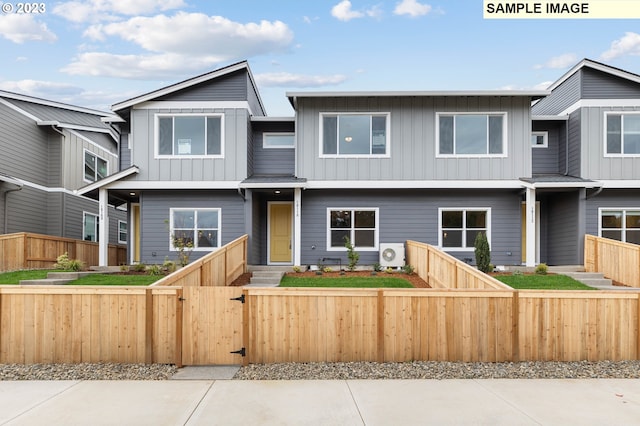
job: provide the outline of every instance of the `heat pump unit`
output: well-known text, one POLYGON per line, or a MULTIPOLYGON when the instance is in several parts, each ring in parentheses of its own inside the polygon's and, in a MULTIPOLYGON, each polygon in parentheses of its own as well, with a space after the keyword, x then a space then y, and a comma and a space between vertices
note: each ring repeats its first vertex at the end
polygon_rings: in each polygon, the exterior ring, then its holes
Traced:
POLYGON ((405 262, 405 248, 403 243, 380 243, 380 251, 379 262, 382 267, 400 267, 404 266, 405 262))

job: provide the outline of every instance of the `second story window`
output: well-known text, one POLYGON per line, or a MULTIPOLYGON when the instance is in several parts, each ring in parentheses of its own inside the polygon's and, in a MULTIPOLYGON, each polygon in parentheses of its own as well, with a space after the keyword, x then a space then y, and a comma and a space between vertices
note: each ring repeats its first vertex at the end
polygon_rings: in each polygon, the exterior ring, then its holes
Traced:
POLYGON ((321 155, 326 156, 385 156, 389 155, 388 128, 388 114, 382 113, 378 114, 321 114, 321 155))
POLYGON ((108 162, 95 154, 89 151, 84 150, 84 180, 88 182, 94 182, 100 180, 108 175, 108 162))
POLYGON ((606 154, 613 155, 640 155, 640 114, 636 113, 628 113, 624 114, 616 113, 605 113, 605 133, 606 141, 605 146, 606 154))
POLYGON ((190 157, 215 156, 219 157, 223 156, 222 149, 223 121, 221 115, 158 115, 156 128, 157 136, 157 142, 156 151, 158 156, 177 157, 190 157))
POLYGON ((506 154, 505 139, 506 114, 501 113, 489 114, 481 114, 439 113, 437 116, 438 154, 442 156, 502 156, 506 154))

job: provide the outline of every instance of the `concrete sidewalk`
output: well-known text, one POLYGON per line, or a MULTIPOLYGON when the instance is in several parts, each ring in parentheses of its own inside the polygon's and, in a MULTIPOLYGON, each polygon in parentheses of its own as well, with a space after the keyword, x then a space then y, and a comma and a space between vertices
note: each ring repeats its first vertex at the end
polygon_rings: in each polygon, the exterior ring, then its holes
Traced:
POLYGON ((629 425, 640 424, 640 379, 546 380, 496 380, 404 380, 288 381, 190 380, 144 381, 0 381, 0 425, 324 425, 629 425))

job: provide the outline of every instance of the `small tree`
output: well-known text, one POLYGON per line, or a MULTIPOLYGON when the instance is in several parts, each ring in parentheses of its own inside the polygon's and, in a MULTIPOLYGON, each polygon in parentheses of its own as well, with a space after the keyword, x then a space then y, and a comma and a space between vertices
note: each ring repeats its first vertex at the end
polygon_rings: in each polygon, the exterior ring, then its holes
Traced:
POLYGON ((481 232, 476 235, 474 245, 475 249, 474 249, 477 268, 481 271, 486 273, 490 271, 490 264, 491 260, 490 253, 490 248, 485 232, 481 232))
POLYGON ((354 271, 359 260, 359 253, 356 252, 352 243, 349 237, 345 236, 344 238, 345 242, 345 247, 347 250, 347 256, 349 260, 348 268, 350 271, 354 271))

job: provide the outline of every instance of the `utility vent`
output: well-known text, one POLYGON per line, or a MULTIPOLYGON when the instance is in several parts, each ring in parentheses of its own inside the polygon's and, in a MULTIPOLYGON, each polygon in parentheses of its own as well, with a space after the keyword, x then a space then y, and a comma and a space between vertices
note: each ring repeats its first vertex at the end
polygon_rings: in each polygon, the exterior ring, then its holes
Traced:
POLYGON ((404 266, 405 262, 405 248, 403 243, 380 243, 380 256, 379 262, 382 267, 400 267, 404 266))

